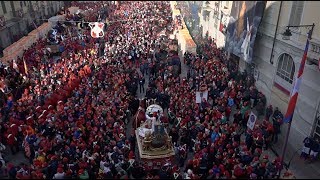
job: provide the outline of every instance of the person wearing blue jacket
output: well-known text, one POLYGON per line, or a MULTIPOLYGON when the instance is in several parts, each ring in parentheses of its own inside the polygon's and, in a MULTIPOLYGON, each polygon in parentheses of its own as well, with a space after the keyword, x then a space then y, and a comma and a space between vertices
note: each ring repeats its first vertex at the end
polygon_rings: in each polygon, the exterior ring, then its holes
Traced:
POLYGON ((211 140, 213 144, 215 141, 219 136, 219 134, 218 129, 216 129, 212 132, 211 136, 211 140))
POLYGON ((234 99, 229 96, 228 101, 228 106, 231 107, 234 105, 234 99))

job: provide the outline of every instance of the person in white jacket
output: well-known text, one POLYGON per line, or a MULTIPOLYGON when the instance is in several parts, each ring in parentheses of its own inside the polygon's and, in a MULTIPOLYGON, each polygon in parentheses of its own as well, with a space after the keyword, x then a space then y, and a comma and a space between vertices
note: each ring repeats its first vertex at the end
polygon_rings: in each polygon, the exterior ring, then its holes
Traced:
POLYGON ((57 172, 53 177, 53 179, 64 179, 65 175, 65 171, 64 173, 62 168, 58 168, 57 171, 57 172))

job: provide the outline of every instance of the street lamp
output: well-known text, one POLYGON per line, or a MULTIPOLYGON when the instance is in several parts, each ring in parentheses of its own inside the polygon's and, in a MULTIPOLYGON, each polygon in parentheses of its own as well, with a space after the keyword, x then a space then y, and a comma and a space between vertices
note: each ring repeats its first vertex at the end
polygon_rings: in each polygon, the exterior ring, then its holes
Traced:
POLYGON ((283 34, 283 39, 288 40, 289 40, 292 35, 290 29, 292 27, 300 27, 311 28, 308 33, 307 41, 305 47, 304 54, 302 58, 297 76, 297 77, 295 81, 294 87, 291 93, 290 98, 288 105, 287 111, 284 117, 283 121, 287 123, 288 123, 288 127, 287 132, 285 138, 285 143, 284 143, 282 152, 281 157, 281 166, 279 172, 279 177, 281 176, 281 172, 283 168, 284 160, 285 155, 288 142, 289 135, 291 127, 291 123, 293 118, 294 112, 296 105, 297 100, 300 86, 302 80, 302 76, 307 58, 308 49, 309 45, 309 41, 311 40, 313 31, 315 26, 314 22, 312 25, 305 25, 291 26, 287 26, 286 30, 283 34))
POLYGON ((291 30, 290 32, 289 26, 284 33, 281 35, 283 35, 282 39, 285 40, 290 40, 290 38, 292 35, 291 30))
POLYGON ((290 38, 292 35, 290 28, 295 27, 304 27, 306 28, 311 27, 311 28, 308 33, 308 38, 311 40, 312 33, 315 25, 314 23, 311 25, 303 25, 291 26, 287 26, 287 27, 286 31, 281 35, 283 36, 282 39, 285 40, 290 40, 290 38))

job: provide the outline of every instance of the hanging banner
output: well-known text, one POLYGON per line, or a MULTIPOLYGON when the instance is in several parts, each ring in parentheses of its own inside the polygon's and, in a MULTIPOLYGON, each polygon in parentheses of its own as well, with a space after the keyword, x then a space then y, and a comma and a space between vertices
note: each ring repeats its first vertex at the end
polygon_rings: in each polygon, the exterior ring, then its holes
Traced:
POLYGON ((226 35, 226 40, 225 49, 229 52, 239 57, 248 63, 251 63, 253 54, 253 48, 256 36, 257 31, 261 21, 266 5, 266 1, 233 1, 232 7, 227 28, 226 35))
POLYGON ((93 23, 89 23, 89 27, 91 28, 91 36, 94 38, 99 38, 104 36, 104 30, 103 32, 104 24, 104 23, 99 22, 95 22, 93 23))

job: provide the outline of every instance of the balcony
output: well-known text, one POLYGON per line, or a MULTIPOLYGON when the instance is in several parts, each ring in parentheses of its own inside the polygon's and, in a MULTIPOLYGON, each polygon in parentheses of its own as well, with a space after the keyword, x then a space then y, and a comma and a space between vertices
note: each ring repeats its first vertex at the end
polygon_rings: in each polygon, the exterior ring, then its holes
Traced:
POLYGON ((310 43, 308 51, 308 60, 310 60, 306 63, 310 64, 313 64, 318 65, 318 61, 320 57, 320 41, 316 40, 317 39, 312 39, 310 42, 310 43))

